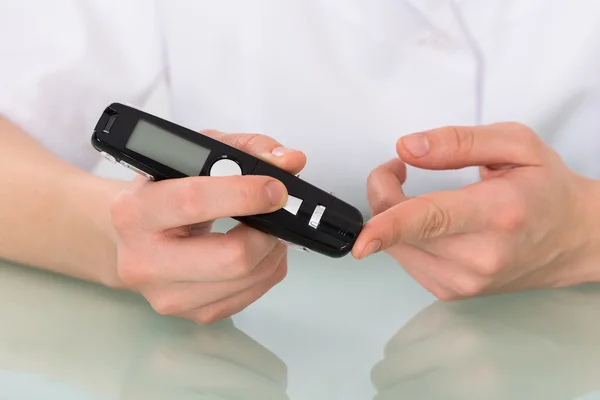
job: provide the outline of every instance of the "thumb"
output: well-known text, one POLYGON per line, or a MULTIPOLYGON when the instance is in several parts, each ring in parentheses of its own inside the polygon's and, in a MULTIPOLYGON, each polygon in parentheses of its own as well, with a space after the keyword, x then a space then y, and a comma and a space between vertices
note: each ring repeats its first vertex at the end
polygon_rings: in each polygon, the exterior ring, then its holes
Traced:
POLYGON ((472 166, 485 166, 493 169, 500 167, 538 166, 544 164, 550 153, 550 148, 544 144, 541 138, 526 126, 516 123, 499 123, 490 125, 467 127, 445 127, 402 137, 397 143, 397 151, 402 160, 409 164, 419 168, 435 170, 456 169, 472 166))
POLYGON ((205 130, 200 133, 209 136, 237 149, 241 150, 290 173, 295 174, 299 173, 306 166, 306 155, 302 152, 298 150, 288 149, 274 139, 268 136, 259 134, 226 134, 222 132, 214 130, 205 130))
POLYGON ((392 207, 369 220, 360 234, 353 248, 352 254, 358 259, 362 259, 376 252, 385 250, 399 243, 418 244, 443 236, 459 233, 475 232, 484 225, 486 212, 485 207, 467 187, 459 190, 437 192, 409 199, 392 207))

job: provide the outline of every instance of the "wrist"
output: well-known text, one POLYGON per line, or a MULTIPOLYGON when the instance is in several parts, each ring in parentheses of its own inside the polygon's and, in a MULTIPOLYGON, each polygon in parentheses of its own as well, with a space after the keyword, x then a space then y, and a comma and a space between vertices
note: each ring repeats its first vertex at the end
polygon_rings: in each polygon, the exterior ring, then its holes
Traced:
MULTIPOLYGON (((110 205, 115 197, 128 186, 129 182, 103 178, 86 174, 79 183, 71 186, 72 190, 66 196, 72 203, 72 209, 77 211, 76 216, 86 223, 92 231, 91 238, 96 243, 90 244, 92 259, 89 265, 77 265, 73 267, 85 274, 87 279, 112 288, 123 289, 124 285, 117 275, 117 236, 110 215, 110 205)), ((84 256, 74 262, 89 259, 84 256)))

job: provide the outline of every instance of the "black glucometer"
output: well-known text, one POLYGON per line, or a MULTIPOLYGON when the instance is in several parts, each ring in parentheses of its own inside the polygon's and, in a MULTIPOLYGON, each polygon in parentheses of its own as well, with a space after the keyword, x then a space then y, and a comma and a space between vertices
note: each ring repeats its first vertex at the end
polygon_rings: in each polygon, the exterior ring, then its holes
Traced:
POLYGON ((238 221, 302 248, 332 257, 343 257, 350 252, 363 226, 363 217, 359 210, 336 197, 281 169, 217 140, 135 108, 114 102, 104 110, 97 123, 92 136, 92 145, 110 161, 119 163, 151 180, 159 180, 199 176, 266 175, 276 178, 286 186, 289 195, 287 204, 281 209, 267 214, 233 217, 238 221))

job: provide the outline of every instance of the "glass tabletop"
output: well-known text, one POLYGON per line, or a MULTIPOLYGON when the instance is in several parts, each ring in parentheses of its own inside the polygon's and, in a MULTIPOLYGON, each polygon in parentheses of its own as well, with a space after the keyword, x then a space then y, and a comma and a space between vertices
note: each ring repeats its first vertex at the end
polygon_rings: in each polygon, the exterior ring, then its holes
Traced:
POLYGON ((146 302, 135 294, 110 290, 92 284, 0 262, 0 399, 145 399, 257 399, 329 400, 380 399, 600 399, 600 287, 592 286, 522 293, 449 303, 437 302, 384 254, 359 263, 349 258, 337 260, 291 251, 289 276, 267 295, 235 317, 207 326, 157 315, 146 302))

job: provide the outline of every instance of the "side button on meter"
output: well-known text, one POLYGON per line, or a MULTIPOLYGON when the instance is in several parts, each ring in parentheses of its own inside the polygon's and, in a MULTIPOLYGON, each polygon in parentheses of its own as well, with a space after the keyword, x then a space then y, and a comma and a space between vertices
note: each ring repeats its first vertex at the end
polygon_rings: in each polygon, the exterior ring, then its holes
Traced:
POLYGON ((116 161, 115 157, 105 152, 101 152, 100 154, 107 160, 112 163, 116 163, 116 161))
POLYGON ((313 252, 309 249, 303 246, 299 245, 286 241, 282 239, 278 239, 281 240, 279 241, 285 244, 288 247, 301 252, 307 253, 311 253, 313 252))
POLYGON ((119 163, 123 166, 145 177, 149 180, 154 180, 154 177, 151 175, 133 166, 132 166, 124 161, 120 161, 119 163))

